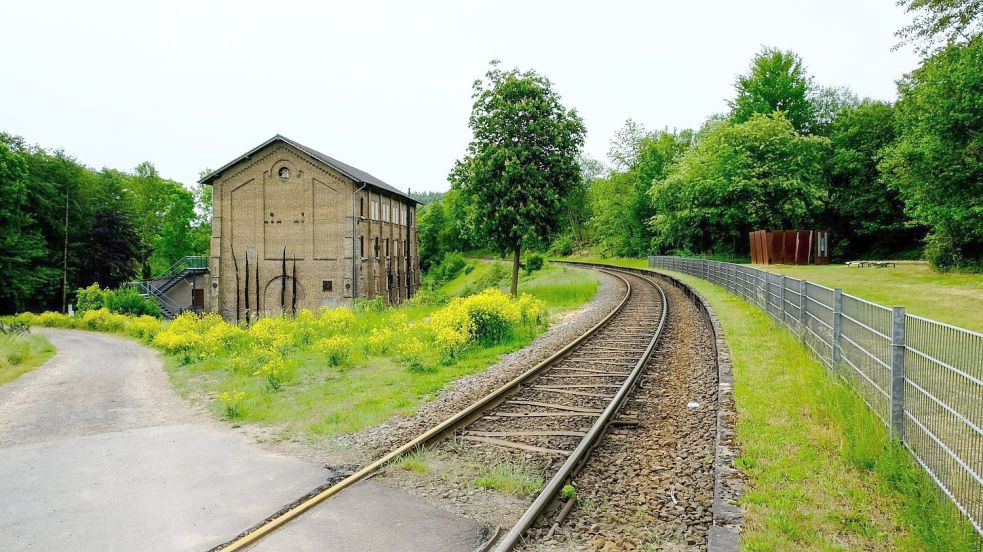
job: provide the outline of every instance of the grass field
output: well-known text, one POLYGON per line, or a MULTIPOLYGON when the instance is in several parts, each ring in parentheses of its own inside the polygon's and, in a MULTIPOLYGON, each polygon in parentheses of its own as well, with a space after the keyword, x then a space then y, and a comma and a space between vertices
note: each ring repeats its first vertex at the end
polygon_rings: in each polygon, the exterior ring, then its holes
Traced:
POLYGON ((934 272, 927 264, 913 264, 900 264, 895 268, 870 268, 850 267, 843 265, 808 266, 774 265, 766 267, 769 271, 807 280, 829 287, 841 287, 845 292, 888 307, 903 306, 911 313, 983 333, 983 274, 953 273, 934 272))
MULTIPOLYGON (((926 263, 905 263, 893 268, 862 268, 839 265, 816 266, 770 265, 765 270, 797 278, 802 278, 827 287, 841 287, 844 292, 887 307, 904 306, 910 313, 958 326, 978 332, 983 332, 983 274, 955 273, 943 273, 931 270, 926 263)), ((643 259, 608 259, 596 257, 570 258, 584 262, 616 263, 637 268, 647 268, 647 261, 643 259)))
MULTIPOLYGON (((336 366, 326 362, 324 354, 309 350, 291 353, 284 368, 289 382, 276 392, 265 391, 263 380, 249 372, 229 370, 230 358, 218 357, 182 365, 176 357, 168 358, 168 371, 178 391, 192 400, 209 401, 216 414, 222 415, 223 404, 210 398, 221 392, 244 392, 238 419, 277 427, 282 438, 303 438, 315 440, 377 424, 397 414, 409 414, 450 382, 462 376, 480 371, 497 361, 500 356, 528 345, 546 327, 526 324, 516 328, 503 342, 472 345, 451 362, 428 361, 429 370, 412 370, 394 361, 391 354, 369 354, 357 346, 352 360, 336 366)), ((543 299, 552 316, 583 303, 595 296, 599 281, 595 273, 557 265, 548 265, 524 279, 519 290, 543 299)), ((348 334, 357 344, 364 343, 373 330, 394 327, 394 319, 407 331, 428 319, 441 305, 416 304, 382 311, 357 313, 355 326, 348 334)), ((471 270, 441 287, 439 295, 460 296, 492 287, 507 286, 507 264, 498 262, 477 262, 471 270)))
MULTIPOLYGON (((755 306, 728 294, 725 290, 691 276, 674 273, 708 299, 720 318, 732 356, 736 380, 735 397, 738 408, 738 436, 742 450, 738 465, 748 477, 743 502, 746 523, 742 535, 742 549, 756 551, 813 550, 895 550, 970 551, 981 545, 978 537, 969 524, 959 520, 952 505, 941 499, 939 491, 904 449, 890 441, 882 424, 852 389, 811 357, 807 348, 755 306)), ((638 259, 593 259, 622 266, 645 267, 646 261, 638 259)))
MULTIPOLYGON (((520 270, 519 285, 519 293, 528 293, 544 301, 553 309, 563 309, 577 306, 591 299, 596 293, 599 283, 597 276, 592 272, 573 269, 559 264, 552 264, 547 262, 542 269, 527 275, 520 270)), ((439 292, 451 296, 465 295, 491 287, 508 291, 511 283, 511 262, 496 260, 470 260, 472 268, 442 286, 439 292)))
POLYGON ((8 335, 0 334, 0 385, 12 381, 21 375, 39 366, 49 359, 54 354, 55 349, 45 337, 37 334, 19 335, 8 335))

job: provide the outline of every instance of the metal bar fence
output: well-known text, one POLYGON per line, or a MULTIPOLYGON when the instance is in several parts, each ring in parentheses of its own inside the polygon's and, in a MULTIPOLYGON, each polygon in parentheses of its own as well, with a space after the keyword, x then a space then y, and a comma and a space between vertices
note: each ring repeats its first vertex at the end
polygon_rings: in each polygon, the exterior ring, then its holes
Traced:
POLYGON ((798 335, 820 361, 855 386, 872 411, 881 419, 894 438, 903 442, 926 472, 983 536, 983 334, 906 313, 902 307, 889 308, 810 282, 776 274, 745 265, 677 257, 649 256, 648 267, 677 271, 707 280, 759 306, 776 321, 798 335))

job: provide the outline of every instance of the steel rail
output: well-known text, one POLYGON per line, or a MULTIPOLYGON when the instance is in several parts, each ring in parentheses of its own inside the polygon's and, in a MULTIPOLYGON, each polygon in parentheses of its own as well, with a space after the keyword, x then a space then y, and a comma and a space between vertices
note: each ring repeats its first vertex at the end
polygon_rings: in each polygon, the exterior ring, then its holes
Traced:
MULTIPOLYGON (((614 269, 591 267, 620 279, 626 286, 626 292, 619 304, 602 319, 584 333, 536 365, 471 405, 435 426, 360 469, 347 477, 234 540, 221 548, 221 552, 239 552, 245 550, 287 523, 354 484, 368 477, 387 464, 408 452, 425 445, 460 427, 469 423, 487 409, 496 406, 502 402, 517 388, 546 369, 558 359, 592 336, 622 310, 632 296, 633 290, 630 282, 614 269)), ((663 323, 665 318, 665 297, 663 292, 663 323)))
POLYGON ((661 286, 648 277, 635 273, 634 275, 654 286, 661 296, 662 304, 660 320, 655 332, 646 349, 630 374, 606 408, 561 467, 544 487, 533 503, 518 521, 502 539, 495 548, 495 552, 509 552, 521 539, 523 534, 542 514, 577 466, 586 460, 594 445, 598 442, 635 385, 658 342, 665 324, 668 308, 667 298, 661 286))

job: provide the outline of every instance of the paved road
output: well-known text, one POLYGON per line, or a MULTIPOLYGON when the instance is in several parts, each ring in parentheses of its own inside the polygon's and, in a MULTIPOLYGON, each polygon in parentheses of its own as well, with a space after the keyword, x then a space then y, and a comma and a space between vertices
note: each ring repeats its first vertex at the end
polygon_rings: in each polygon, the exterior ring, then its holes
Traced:
MULTIPOLYGON (((104 334, 64 330, 42 330, 59 351, 47 364, 0 388, 0 552, 65 550, 80 551, 204 551, 229 540, 325 482, 335 472, 289 457, 267 452, 221 424, 191 411, 173 392, 157 354, 135 342, 104 334)), ((487 528, 473 520, 435 508, 419 498, 370 480, 347 490, 259 544, 258 550, 341 550, 351 552, 471 551, 487 537, 487 528)))
POLYGON ((264 451, 237 434, 192 412, 172 391, 157 354, 131 341, 103 334, 61 330, 43 330, 59 351, 49 363, 0 388, 0 551, 205 550, 226 541, 325 481, 327 470, 299 460, 264 451))

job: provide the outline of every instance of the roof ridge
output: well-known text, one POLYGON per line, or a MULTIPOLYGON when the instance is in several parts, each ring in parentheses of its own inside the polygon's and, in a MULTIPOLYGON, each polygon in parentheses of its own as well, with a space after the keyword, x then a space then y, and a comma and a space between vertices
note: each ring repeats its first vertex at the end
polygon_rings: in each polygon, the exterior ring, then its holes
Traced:
POLYGON ((209 184, 219 177, 222 173, 234 165, 250 157, 258 151, 277 141, 280 141, 335 169, 358 183, 364 183, 401 196, 414 202, 419 203, 408 194, 372 175, 316 150, 277 133, 271 138, 267 140, 202 178, 198 182, 202 184, 209 184))

